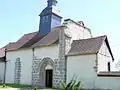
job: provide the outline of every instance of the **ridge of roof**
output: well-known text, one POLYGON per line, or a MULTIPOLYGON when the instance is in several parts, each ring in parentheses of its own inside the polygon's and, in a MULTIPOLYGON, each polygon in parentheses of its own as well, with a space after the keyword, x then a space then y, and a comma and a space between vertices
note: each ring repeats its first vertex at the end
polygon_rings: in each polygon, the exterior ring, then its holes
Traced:
POLYGON ((88 38, 76 40, 72 40, 75 41, 87 40, 94 39, 103 37, 106 38, 107 36, 108 35, 103 35, 101 36, 100 36, 88 38))
POLYGON ((33 32, 23 34, 25 35, 28 35, 39 32, 37 31, 33 32))

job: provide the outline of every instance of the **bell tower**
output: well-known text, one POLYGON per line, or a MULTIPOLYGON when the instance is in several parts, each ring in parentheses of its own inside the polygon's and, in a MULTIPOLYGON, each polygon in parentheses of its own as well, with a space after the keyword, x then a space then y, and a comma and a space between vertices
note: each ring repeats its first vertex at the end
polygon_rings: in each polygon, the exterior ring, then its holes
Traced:
POLYGON ((40 16, 40 21, 39 30, 39 34, 44 34, 42 35, 47 34, 52 30, 50 29, 61 25, 61 20, 62 18, 60 14, 59 9, 58 11, 56 7, 57 1, 55 0, 48 0, 47 3, 48 3, 46 8, 41 12, 39 16, 40 16))

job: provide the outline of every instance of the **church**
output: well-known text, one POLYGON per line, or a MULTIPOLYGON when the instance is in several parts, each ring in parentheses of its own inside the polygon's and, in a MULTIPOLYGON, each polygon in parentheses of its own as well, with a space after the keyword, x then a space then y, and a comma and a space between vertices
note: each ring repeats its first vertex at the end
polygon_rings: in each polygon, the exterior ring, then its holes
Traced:
POLYGON ((0 50, 0 81, 4 83, 13 83, 20 84, 35 85, 43 87, 60 87, 60 82, 61 80, 65 82, 65 83, 69 83, 73 76, 77 76, 77 80, 78 80, 82 81, 83 87, 83 88, 88 89, 108 89, 119 90, 120 88, 120 72, 114 71, 112 71, 112 63, 114 62, 114 58, 110 47, 108 39, 106 35, 96 37, 92 36, 91 31, 89 28, 85 27, 83 21, 79 21, 77 22, 71 19, 65 19, 62 23, 62 16, 61 16, 59 11, 56 6, 57 2, 56 0, 48 0, 47 3, 47 8, 43 9, 39 16, 40 16, 39 31, 37 31, 25 34, 19 39, 15 42, 11 42, 6 45, 2 48, 0 50))

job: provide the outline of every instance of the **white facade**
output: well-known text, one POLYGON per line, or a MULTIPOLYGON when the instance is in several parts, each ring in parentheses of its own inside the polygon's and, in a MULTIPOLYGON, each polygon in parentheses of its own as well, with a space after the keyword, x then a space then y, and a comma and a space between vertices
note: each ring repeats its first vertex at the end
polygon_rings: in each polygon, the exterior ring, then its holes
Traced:
POLYGON ((73 56, 69 56, 67 62, 67 82, 68 84, 73 77, 74 76, 75 76, 78 78, 76 79, 82 81, 82 88, 89 89, 99 89, 103 90, 104 89, 119 90, 120 88, 120 77, 111 76, 113 77, 105 76, 101 76, 103 77, 97 76, 97 73, 94 68, 96 66, 96 62, 95 61, 97 56, 96 54, 93 54, 89 55, 85 55, 73 56))
POLYGON ((103 44, 99 51, 98 55, 97 59, 98 57, 98 74, 99 72, 100 71, 108 71, 108 63, 109 61, 112 65, 112 58, 110 54, 109 50, 105 42, 103 42, 103 44))
POLYGON ((67 63, 67 82, 68 84, 73 77, 74 76, 76 76, 78 81, 79 80, 82 81, 82 86, 83 84, 82 88, 89 89, 106 89, 119 90, 120 88, 120 84, 119 86, 120 81, 120 77, 110 76, 98 76, 97 74, 101 71, 108 71, 108 64, 106 63, 111 62, 112 65, 112 58, 108 50, 107 46, 105 42, 103 42, 103 44, 98 54, 92 54, 72 56, 68 56, 67 63), (96 69, 98 69, 98 73, 97 71, 96 69), (96 68, 97 67, 99 68, 96 68))
POLYGON ((85 55, 73 56, 69 56, 67 60, 67 83, 69 83, 71 79, 72 79, 74 75, 77 76, 77 80, 78 80, 82 81, 83 87, 84 88, 86 88, 89 89, 87 88, 91 89, 95 87, 93 86, 96 75, 95 68, 94 70, 95 65, 96 55, 94 54, 90 54, 92 55, 85 55))
POLYGON ((1 61, 0 62, 0 81, 3 82, 4 80, 5 67, 5 62, 1 61))
POLYGON ((21 73, 20 84, 26 84, 30 85, 31 83, 32 73, 31 75, 32 71, 32 66, 33 54, 32 49, 22 49, 24 50, 9 51, 7 53, 7 58, 6 56, 8 63, 7 61, 6 74, 6 83, 14 83, 15 71, 15 63, 17 58, 20 58, 21 64, 21 73))
POLYGON ((36 48, 35 49, 34 53, 35 57, 35 58, 43 60, 41 59, 43 59, 48 57, 52 59, 53 60, 58 59, 59 51, 59 50, 58 46, 54 45, 50 46, 36 48))
POLYGON ((69 21, 65 21, 64 23, 67 27, 67 29, 65 31, 66 34, 71 37, 71 41, 76 40, 82 39, 91 38, 92 36, 91 35, 91 31, 90 33, 89 29, 85 28, 82 26, 81 26, 73 21, 71 20, 67 20, 69 21))
POLYGON ((95 80, 95 88, 100 89, 107 89, 116 90, 120 90, 120 77, 96 77, 95 80))
POLYGON ((21 75, 20 84, 26 84, 31 85, 32 81, 32 70, 33 56, 33 52, 34 54, 36 59, 40 59, 41 60, 48 57, 52 59, 53 60, 58 59, 58 55, 59 49, 58 51, 58 46, 54 45, 52 46, 44 47, 36 48, 34 49, 34 53, 32 49, 25 49, 13 51, 8 51, 7 54, 7 59, 8 63, 7 61, 6 76, 6 83, 14 83, 15 67, 15 62, 17 58, 20 58, 21 64, 21 75))

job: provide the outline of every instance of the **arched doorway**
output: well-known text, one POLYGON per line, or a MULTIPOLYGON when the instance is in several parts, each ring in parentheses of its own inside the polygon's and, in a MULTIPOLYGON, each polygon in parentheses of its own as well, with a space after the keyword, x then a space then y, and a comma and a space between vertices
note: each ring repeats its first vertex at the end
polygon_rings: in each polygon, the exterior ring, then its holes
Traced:
POLYGON ((53 60, 49 58, 45 58, 41 61, 40 66, 40 85, 44 87, 52 87, 53 78, 54 64, 53 60))

